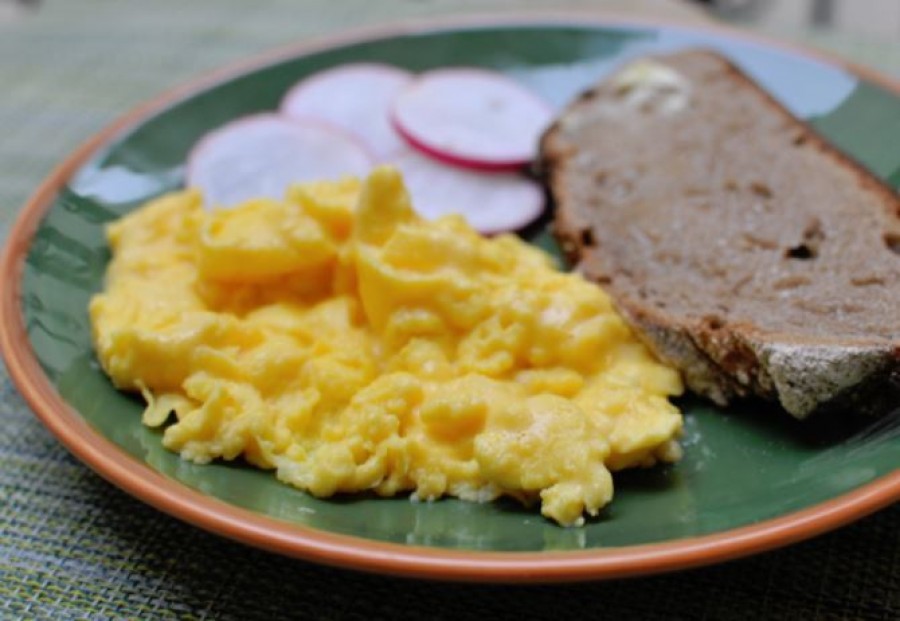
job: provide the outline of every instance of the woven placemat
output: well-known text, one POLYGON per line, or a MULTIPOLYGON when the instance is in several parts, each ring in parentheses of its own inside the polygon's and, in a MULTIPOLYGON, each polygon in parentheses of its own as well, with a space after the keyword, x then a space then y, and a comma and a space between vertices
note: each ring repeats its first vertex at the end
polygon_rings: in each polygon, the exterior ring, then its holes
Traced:
MULTIPOLYGON (((726 565, 663 576, 595 584, 532 587, 431 584, 326 568, 254 550, 195 529, 155 511, 112 487, 71 457, 31 414, 4 372, 0 378, 0 610, 0 618, 51 619, 87 618, 174 619, 420 619, 499 618, 542 619, 557 615, 628 619, 900 619, 900 504, 834 533, 795 546, 726 565)), ((135 104, 196 74, 280 44, 378 18, 480 10, 510 10, 549 5, 539 2, 420 0, 307 2, 219 0, 215 2, 62 0, 47 2, 36 14, 0 25, 0 227, 4 236, 22 203, 54 165, 86 137, 135 104)), ((876 52, 869 41, 855 44, 866 50, 858 59, 900 75, 900 48, 887 42, 876 52)), ((646 1, 655 13, 684 19, 696 14, 667 0, 646 1)), ((842 40, 838 50, 853 57, 853 42, 842 40)), ((569 5, 597 6, 596 0, 569 5)))

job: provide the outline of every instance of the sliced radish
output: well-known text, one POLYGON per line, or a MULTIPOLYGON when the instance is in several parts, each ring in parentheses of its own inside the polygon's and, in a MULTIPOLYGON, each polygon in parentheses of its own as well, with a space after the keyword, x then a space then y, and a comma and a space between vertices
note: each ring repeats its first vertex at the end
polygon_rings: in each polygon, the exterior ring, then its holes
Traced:
POLYGON ((521 229, 539 217, 543 209, 544 195, 538 184, 514 173, 488 173, 448 166, 411 150, 397 156, 389 163, 397 167, 402 173, 414 207, 421 216, 430 219, 453 213, 461 214, 474 229, 486 234, 490 234, 521 229))
POLYGON ((203 191, 207 207, 231 206, 248 199, 264 197, 281 198, 292 183, 340 178, 349 175, 357 176, 367 174, 374 159, 355 138, 342 130, 322 122, 289 120, 275 114, 260 114, 241 118, 211 132, 201 139, 189 155, 187 167, 187 184, 203 191))
POLYGON ((451 164, 486 170, 516 169, 532 160, 536 152, 540 135, 552 120, 553 112, 549 105, 518 83, 499 73, 479 69, 451 68, 427 72, 400 92, 394 101, 391 117, 395 127, 409 143, 428 155, 451 164))
POLYGON ((404 143, 389 121, 390 106, 397 94, 412 81, 412 74, 392 66, 373 63, 358 63, 345 65, 313 74, 290 89, 283 99, 280 108, 282 113, 291 118, 319 118, 330 122, 360 137, 376 155, 384 157, 400 150, 404 143))

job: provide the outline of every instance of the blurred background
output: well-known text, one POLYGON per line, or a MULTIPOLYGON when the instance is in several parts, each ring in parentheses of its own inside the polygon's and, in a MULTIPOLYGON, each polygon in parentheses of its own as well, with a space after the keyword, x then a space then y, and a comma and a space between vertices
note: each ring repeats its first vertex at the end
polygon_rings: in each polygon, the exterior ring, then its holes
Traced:
MULTIPOLYGON (((716 16, 735 22, 767 29, 814 29, 838 33, 864 34, 885 37, 900 41, 900 1, 896 0, 651 0, 639 0, 634 2, 609 2, 597 1, 583 4, 606 5, 610 4, 631 5, 694 4, 716 16)), ((0 20, 7 21, 24 18, 29 14, 40 10, 42 6, 65 3, 78 4, 78 0, 0 0, 0 20)), ((410 0, 405 4, 441 4, 424 0, 410 0)), ((392 3, 384 0, 373 0, 372 5, 392 3)), ((501 4, 513 5, 518 3, 513 0, 501 4)), ((544 2, 549 7, 560 3, 554 2, 544 2)), ((533 2, 521 1, 517 4, 539 4, 533 2)), ((302 2, 297 5, 315 4, 315 2, 302 2)), ((490 2, 473 4, 495 4, 490 2)))
MULTIPOLYGON (((654 5, 671 3, 695 4, 719 17, 736 22, 768 29, 819 29, 837 33, 843 32, 887 37, 900 41, 900 1, 894 0, 658 0, 627 2, 605 2, 601 0, 586 4, 654 5)), ((0 0, 0 20, 19 19, 41 9, 42 5, 51 5, 65 3, 79 4, 77 0, 0 0)), ((441 4, 424 0, 409 0, 406 4, 441 4)), ((373 0, 371 4, 392 4, 388 1, 373 0)), ((548 6, 560 4, 556 2, 544 2, 548 6)), ((302 2, 297 5, 315 4, 315 2, 302 2)), ((515 0, 501 4, 516 4, 515 0)), ((525 1, 518 4, 537 4, 525 1)), ((493 2, 480 3, 489 5, 493 2)))
POLYGON ((702 6, 712 15, 732 23, 768 33, 780 38, 801 41, 819 48, 824 48, 895 75, 900 75, 900 0, 707 0, 703 2, 689 2, 702 6))
POLYGON ((896 0, 707 0, 700 3, 722 17, 766 28, 808 28, 900 38, 900 3, 896 0))
MULTIPOLYGON (((318 24, 329 24, 333 27, 357 25, 371 19, 378 21, 405 16, 478 11, 501 12, 541 8, 551 10, 558 8, 608 9, 621 12, 644 13, 683 20, 714 18, 766 33, 828 49, 900 76, 900 0, 544 0, 317 0, 287 1, 261 0, 245 4, 256 11, 287 10, 299 17, 316 15, 318 24), (885 53, 885 45, 893 48, 891 53, 885 53)), ((120 12, 125 7, 145 4, 143 12, 147 12, 146 3, 123 0, 114 3, 104 0, 0 0, 0 27, 38 16, 43 12, 75 12, 99 10, 99 17, 106 11, 120 12)), ((213 11, 219 2, 212 1, 190 2, 194 13, 201 4, 213 11)), ((175 4, 164 0, 152 4, 160 13, 175 4)), ((302 31, 305 25, 294 23, 302 31)))

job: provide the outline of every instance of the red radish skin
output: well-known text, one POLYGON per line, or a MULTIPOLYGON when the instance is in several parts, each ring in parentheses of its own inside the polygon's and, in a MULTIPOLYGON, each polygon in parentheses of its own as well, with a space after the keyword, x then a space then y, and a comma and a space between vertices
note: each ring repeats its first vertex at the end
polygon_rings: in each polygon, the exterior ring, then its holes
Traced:
POLYGON ((290 118, 319 118, 338 126, 356 135, 365 142, 373 153, 380 158, 384 158, 406 146, 389 121, 390 106, 397 95, 414 80, 411 73, 390 65, 371 63, 355 63, 340 66, 313 74, 293 86, 283 98, 280 107, 281 113, 290 118))
POLYGON ((473 228, 484 234, 494 234, 522 229, 540 216, 544 207, 544 192, 538 184, 518 174, 512 173, 491 173, 447 166, 413 150, 397 155, 388 164, 396 166, 402 173, 414 207, 423 218, 432 219, 452 213, 461 214, 473 228))
POLYGON ((448 68, 426 72, 402 90, 395 99, 391 111, 391 121, 397 130, 410 145, 431 157, 453 165, 483 170, 499 171, 520 168, 532 160, 536 152, 540 135, 552 121, 553 111, 550 105, 515 81, 500 73, 475 68, 448 68))
POLYGON ((375 160, 358 139, 339 128, 318 120, 287 119, 279 115, 266 113, 239 118, 205 135, 190 152, 187 165, 187 185, 198 188, 203 192, 207 208, 232 206, 248 199, 265 197, 278 199, 283 197, 288 186, 294 183, 366 175, 375 160))
MULTIPOLYGON (((398 150, 391 155, 397 157, 407 152, 410 148, 429 158, 446 165, 459 168, 489 173, 506 173, 519 171, 530 163, 530 160, 523 162, 518 161, 512 162, 505 161, 495 162, 469 158, 438 149, 427 143, 420 140, 415 136, 406 131, 392 115, 391 120, 396 131, 406 142, 406 148, 398 150)), ((388 157, 387 162, 393 161, 388 157)))

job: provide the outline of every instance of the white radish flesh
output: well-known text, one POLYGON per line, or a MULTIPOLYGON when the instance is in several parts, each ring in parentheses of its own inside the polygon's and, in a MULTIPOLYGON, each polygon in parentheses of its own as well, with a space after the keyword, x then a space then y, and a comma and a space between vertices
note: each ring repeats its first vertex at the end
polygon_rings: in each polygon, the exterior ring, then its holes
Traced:
POLYGON ((203 191, 207 208, 233 205, 255 197, 282 198, 288 186, 295 183, 365 175, 372 166, 373 158, 357 140, 342 130, 321 122, 302 122, 286 119, 276 114, 259 114, 238 119, 206 135, 192 150, 187 163, 187 184, 203 191))
POLYGON ((543 211, 544 195, 538 184, 520 175, 512 173, 487 173, 444 165, 412 150, 393 158, 389 163, 397 167, 402 173, 416 211, 428 220, 452 213, 461 214, 474 229, 486 234, 491 234, 521 229, 538 218, 543 211))
POLYGON ((401 150, 406 145, 391 124, 389 118, 390 107, 397 94, 413 80, 412 75, 408 72, 389 65, 370 63, 344 65, 313 74, 290 89, 283 99, 280 108, 282 113, 291 118, 320 118, 359 136, 376 156, 384 157, 401 150))
POLYGON ((499 73, 479 69, 453 68, 433 70, 424 74, 399 93, 392 108, 392 123, 410 144, 428 155, 452 164, 486 170, 512 169, 524 165, 533 159, 542 133, 552 120, 553 112, 549 105, 518 83, 499 73))

